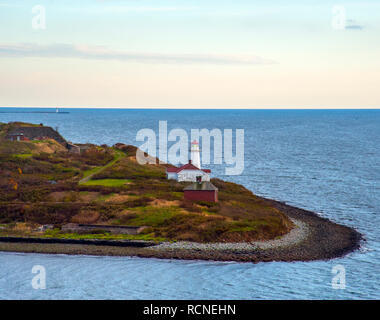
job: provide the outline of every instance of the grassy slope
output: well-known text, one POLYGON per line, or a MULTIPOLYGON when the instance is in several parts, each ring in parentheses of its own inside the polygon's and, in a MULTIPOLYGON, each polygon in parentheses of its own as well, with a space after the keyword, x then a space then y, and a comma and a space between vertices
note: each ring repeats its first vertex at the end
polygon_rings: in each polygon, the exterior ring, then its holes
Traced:
POLYGON ((83 185, 88 186, 96 186, 115 187, 120 187, 126 184, 130 183, 130 180, 124 179, 99 179, 97 180, 90 180, 86 182, 83 183, 83 185))
POLYGON ((0 230, 0 234, 37 235, 33 230, 33 224, 53 224, 58 228, 67 222, 125 225, 148 226, 144 233, 138 236, 112 235, 102 233, 93 235, 61 234, 58 229, 39 236, 48 236, 81 238, 123 238, 184 240, 205 242, 210 241, 250 241, 262 239, 271 239, 284 234, 290 230, 292 224, 285 215, 254 195, 242 186, 213 178, 213 182, 219 189, 219 200, 218 204, 203 202, 193 203, 184 201, 182 189, 187 184, 165 179, 165 165, 139 165, 134 158, 135 148, 130 146, 117 150, 113 148, 95 146, 81 156, 61 151, 49 154, 39 152, 36 143, 20 142, 8 142, 0 140, 0 150, 8 151, 0 153, 0 223, 8 224, 5 229, 0 230), (83 183, 79 184, 84 177, 88 177, 83 183))
MULTIPOLYGON (((92 182, 92 183, 88 180, 91 180, 93 176, 112 166, 118 162, 121 158, 125 157, 125 154, 119 150, 115 150, 115 155, 113 160, 108 163, 104 166, 96 166, 92 168, 85 171, 84 170, 83 177, 84 178, 79 181, 80 184, 95 185, 97 185, 92 182)), ((118 185, 112 185, 112 182, 107 183, 107 182, 104 183, 99 185, 112 186, 120 186, 118 185)), ((106 179, 109 180, 111 179, 106 179)))

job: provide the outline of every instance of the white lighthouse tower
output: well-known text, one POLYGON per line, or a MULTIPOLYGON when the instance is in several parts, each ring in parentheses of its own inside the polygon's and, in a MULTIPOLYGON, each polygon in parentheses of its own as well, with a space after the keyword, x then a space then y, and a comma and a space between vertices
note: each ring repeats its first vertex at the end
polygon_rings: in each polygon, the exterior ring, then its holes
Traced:
POLYGON ((195 139, 191 144, 191 150, 190 148, 191 158, 191 163, 196 167, 200 169, 201 169, 200 152, 199 144, 195 139))

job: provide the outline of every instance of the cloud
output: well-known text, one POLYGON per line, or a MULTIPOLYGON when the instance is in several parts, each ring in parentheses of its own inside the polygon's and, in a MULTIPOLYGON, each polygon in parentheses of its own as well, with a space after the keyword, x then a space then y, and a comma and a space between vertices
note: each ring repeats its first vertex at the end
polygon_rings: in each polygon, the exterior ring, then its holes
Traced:
POLYGON ((352 19, 348 19, 346 24, 345 29, 352 30, 363 30, 364 28, 364 26, 357 23, 356 22, 356 21, 352 19))
POLYGON ((345 29, 359 30, 363 30, 365 28, 361 25, 346 25, 345 29))
POLYGON ((0 57, 32 57, 55 58, 75 58, 88 59, 109 60, 130 61, 144 63, 178 63, 185 64, 190 63, 213 64, 220 64, 227 65, 231 64, 240 65, 256 65, 271 64, 276 63, 272 60, 266 59, 252 55, 229 55, 207 54, 171 54, 151 53, 133 52, 112 50, 103 46, 93 46, 66 44, 62 44, 42 45, 34 43, 4 44, 0 44, 0 57))
POLYGON ((16 4, 11 3, 13 4, 5 3, 0 3, 0 7, 11 7, 9 8, 14 7, 20 7, 20 5, 16 4))
POLYGON ((106 6, 102 8, 103 11, 114 12, 158 12, 179 11, 186 11, 191 10, 194 8, 186 7, 155 7, 143 6, 139 7, 121 6, 110 6, 108 7, 106 6))
POLYGON ((75 6, 67 7, 69 6, 62 7, 62 10, 84 14, 102 14, 109 13, 113 14, 144 13, 151 13, 149 14, 157 13, 187 11, 192 11, 198 9, 197 7, 179 6, 140 6, 120 5, 116 5, 101 2, 97 4, 84 7, 85 6, 75 6))

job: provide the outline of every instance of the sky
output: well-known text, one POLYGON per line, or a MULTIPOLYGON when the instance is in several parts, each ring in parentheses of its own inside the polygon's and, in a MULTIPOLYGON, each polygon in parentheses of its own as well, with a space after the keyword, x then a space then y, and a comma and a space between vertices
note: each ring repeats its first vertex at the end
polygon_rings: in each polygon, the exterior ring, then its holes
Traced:
POLYGON ((380 0, 309 1, 301 0, 108 0, 0 0, 0 106, 134 108, 380 108, 380 0))

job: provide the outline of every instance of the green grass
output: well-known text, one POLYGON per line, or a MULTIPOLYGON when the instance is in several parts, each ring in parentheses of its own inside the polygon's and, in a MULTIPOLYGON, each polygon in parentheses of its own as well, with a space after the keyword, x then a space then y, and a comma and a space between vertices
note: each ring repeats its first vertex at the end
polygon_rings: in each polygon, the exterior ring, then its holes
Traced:
POLYGON ((130 182, 132 180, 124 179, 101 179, 97 180, 90 180, 82 184, 82 185, 87 186, 96 186, 115 187, 119 187, 124 185, 130 182))
POLYGON ((145 226, 158 227, 164 225, 166 221, 179 214, 180 214, 180 208, 176 207, 164 207, 160 208, 149 206, 143 207, 137 207, 133 209, 138 213, 136 217, 128 221, 128 225, 145 226))
POLYGON ((87 178, 87 177, 92 175, 98 172, 101 167, 96 167, 91 169, 90 169, 83 172, 83 178, 87 178))
MULTIPOLYGON (((81 184, 86 185, 86 183, 91 182, 86 180, 88 179, 86 178, 90 178, 94 175, 112 166, 122 158, 126 156, 125 155, 122 151, 118 150, 115 150, 115 156, 113 160, 104 166, 92 168, 88 170, 84 171, 83 175, 83 179, 78 183, 81 184)), ((87 185, 91 185, 92 184, 87 184, 87 185)), ((94 184, 97 185, 99 184, 94 184)))
POLYGON ((86 239, 91 240, 91 239, 112 240, 142 240, 159 242, 162 241, 166 241, 167 239, 160 237, 156 237, 152 234, 139 234, 137 235, 119 234, 102 233, 96 234, 89 234, 67 233, 62 233, 57 228, 53 230, 47 230, 42 237, 45 238, 68 239, 78 240, 82 239, 86 239))
POLYGON ((30 158, 34 155, 30 153, 25 153, 27 154, 14 154, 13 156, 18 158, 25 159, 30 158))

